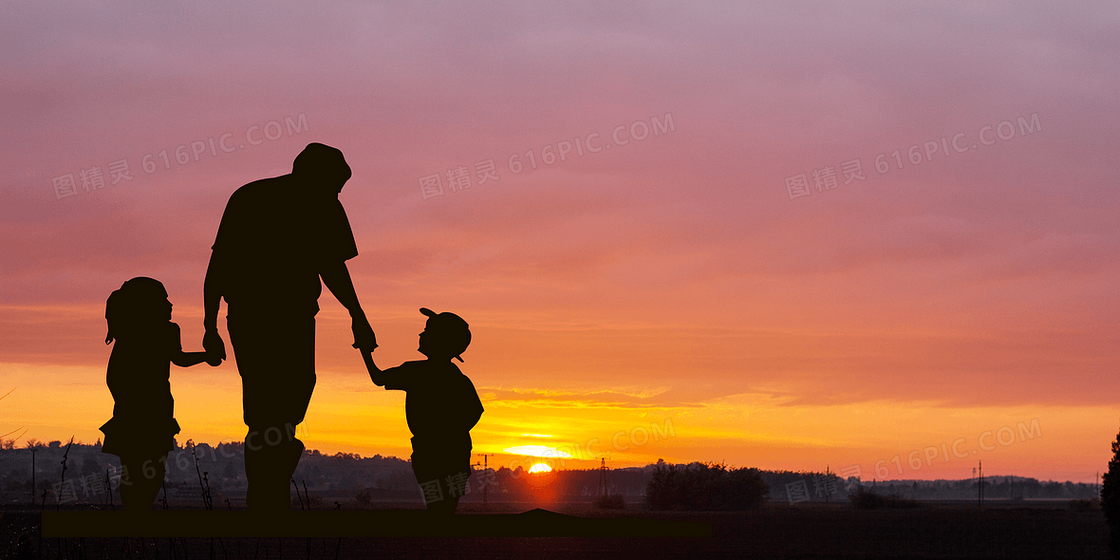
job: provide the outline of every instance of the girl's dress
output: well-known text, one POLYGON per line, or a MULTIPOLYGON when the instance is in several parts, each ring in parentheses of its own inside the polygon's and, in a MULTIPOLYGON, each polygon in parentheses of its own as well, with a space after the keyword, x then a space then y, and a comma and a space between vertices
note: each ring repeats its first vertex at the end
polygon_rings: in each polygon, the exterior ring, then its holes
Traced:
POLYGON ((107 366, 107 384, 115 400, 112 419, 99 428, 105 435, 102 452, 122 456, 158 458, 174 449, 174 436, 181 430, 173 415, 174 402, 171 394, 169 381, 171 357, 181 351, 180 332, 178 325, 170 322, 116 340, 107 366))

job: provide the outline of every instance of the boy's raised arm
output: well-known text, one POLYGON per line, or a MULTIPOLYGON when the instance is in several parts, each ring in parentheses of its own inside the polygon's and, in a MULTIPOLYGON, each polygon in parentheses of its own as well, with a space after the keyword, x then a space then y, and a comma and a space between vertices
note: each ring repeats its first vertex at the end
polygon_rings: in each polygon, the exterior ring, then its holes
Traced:
POLYGON ((371 352, 367 351, 362 351, 362 355, 371 379, 376 385, 384 387, 388 390, 407 390, 408 381, 409 377, 408 372, 412 370, 409 367, 412 363, 407 362, 399 366, 392 367, 382 370, 374 363, 371 352))
POLYGON ((372 351, 360 350, 372 382, 379 386, 384 386, 385 382, 383 372, 374 362, 372 356, 372 351))

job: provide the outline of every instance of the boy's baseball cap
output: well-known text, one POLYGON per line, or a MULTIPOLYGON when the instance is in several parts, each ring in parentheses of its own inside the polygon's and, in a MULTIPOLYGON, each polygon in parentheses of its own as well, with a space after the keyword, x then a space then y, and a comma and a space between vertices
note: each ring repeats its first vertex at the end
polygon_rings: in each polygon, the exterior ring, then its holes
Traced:
POLYGON ((428 317, 429 322, 448 345, 451 351, 455 352, 453 357, 463 363, 463 360, 460 355, 468 346, 471 340, 471 333, 465 320, 453 313, 447 312, 437 313, 427 308, 420 308, 420 312, 428 317))

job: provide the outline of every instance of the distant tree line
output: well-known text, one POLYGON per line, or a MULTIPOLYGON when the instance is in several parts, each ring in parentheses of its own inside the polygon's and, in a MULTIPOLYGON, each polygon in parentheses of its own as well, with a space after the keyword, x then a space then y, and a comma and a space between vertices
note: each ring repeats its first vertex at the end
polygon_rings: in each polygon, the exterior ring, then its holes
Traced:
POLYGON ((761 506, 769 495, 770 489, 758 470, 749 468, 729 469, 724 464, 696 463, 685 465, 670 465, 660 460, 654 467, 647 485, 646 501, 650 508, 656 510, 725 511, 755 509, 761 506))
MULTIPOLYGON (((728 468, 722 465, 699 463, 672 465, 662 461, 648 466, 608 470, 604 495, 619 496, 626 508, 643 504, 668 509, 699 507, 714 509, 739 509, 767 501, 790 502, 791 489, 803 492, 799 501, 848 501, 848 495, 860 488, 872 494, 919 500, 975 500, 977 492, 977 479, 920 481, 862 481, 820 473, 728 468)), ((329 508, 335 500, 361 507, 382 502, 420 502, 420 495, 408 460, 380 455, 365 457, 349 453, 324 454, 310 449, 302 459, 294 477, 305 500, 322 497, 329 508)), ((577 502, 593 503, 600 495, 600 469, 560 470, 545 474, 530 474, 522 468, 502 468, 473 472, 463 502, 524 502, 528 503, 577 502)), ((243 500, 246 485, 242 441, 213 445, 189 442, 177 446, 167 459, 167 497, 178 504, 200 501, 200 478, 204 475, 216 505, 222 506, 226 497, 236 504, 243 500)), ((38 502, 47 490, 47 503, 54 503, 52 488, 62 481, 61 462, 67 445, 58 441, 44 443, 32 440, 18 448, 5 441, 0 445, 0 503, 27 503, 33 494, 38 502), (31 448, 36 450, 35 491, 31 487, 31 448)), ((998 476, 985 478, 985 499, 1091 499, 1099 495, 1097 484, 1045 481, 1013 476, 998 476)), ((97 503, 109 497, 90 492, 84 480, 103 480, 120 466, 116 456, 102 454, 100 442, 91 445, 74 442, 67 456, 66 478, 73 483, 78 501, 97 503)))

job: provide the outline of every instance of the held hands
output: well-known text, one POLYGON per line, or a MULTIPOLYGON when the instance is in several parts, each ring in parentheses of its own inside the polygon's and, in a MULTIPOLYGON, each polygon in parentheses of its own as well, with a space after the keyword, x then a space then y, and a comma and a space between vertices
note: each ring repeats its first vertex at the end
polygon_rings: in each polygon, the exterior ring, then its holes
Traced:
POLYGON ((364 314, 360 310, 356 313, 352 314, 352 328, 354 336, 354 340, 353 347, 359 349, 372 381, 379 386, 384 384, 380 377, 381 370, 377 367, 373 361, 372 354, 377 345, 375 335, 369 323, 364 314))
POLYGON ((207 356, 205 361, 209 365, 215 367, 219 365, 226 357, 226 353, 224 343, 217 330, 212 330, 208 329, 204 334, 203 345, 204 350, 207 356))
POLYGON ((374 332, 364 314, 359 312, 359 313, 352 315, 352 329, 354 337, 353 347, 362 350, 363 354, 371 353, 378 346, 374 332))
POLYGON ((207 352, 205 362, 212 367, 216 367, 220 365, 223 359, 216 353, 207 352))
POLYGON ((383 386, 384 382, 381 378, 382 371, 373 361, 372 353, 364 350, 360 350, 364 362, 372 382, 379 386, 383 386))

